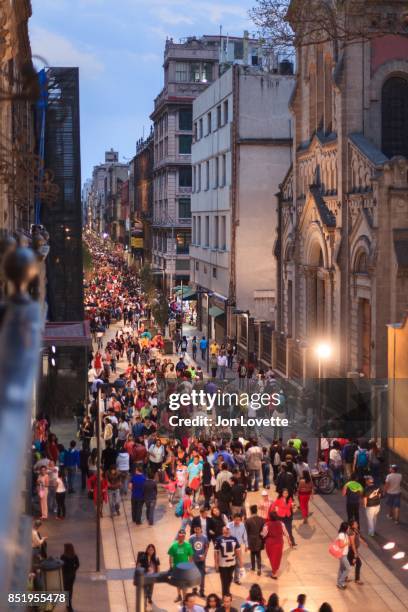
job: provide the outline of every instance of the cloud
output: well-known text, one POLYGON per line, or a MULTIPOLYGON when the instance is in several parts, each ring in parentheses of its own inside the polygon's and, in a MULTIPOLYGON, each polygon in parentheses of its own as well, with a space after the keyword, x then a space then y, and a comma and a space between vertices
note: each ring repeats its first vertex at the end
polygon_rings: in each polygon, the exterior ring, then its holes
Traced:
POLYGON ((159 9, 155 13, 157 20, 164 24, 173 25, 177 25, 186 24, 191 25, 194 23, 194 19, 192 17, 175 12, 174 12, 164 7, 159 9))
POLYGON ((186 5, 184 0, 150 0, 151 11, 154 12, 155 17, 159 23, 174 25, 186 24, 191 25, 195 23, 199 23, 204 20, 218 25, 231 17, 236 17, 248 23, 248 15, 246 9, 235 4, 228 4, 224 1, 216 0, 196 0, 188 5, 188 15, 185 14, 186 5))
POLYGON ((104 65, 92 51, 80 48, 78 43, 74 43, 63 36, 36 25, 32 25, 30 29, 30 37, 32 50, 34 55, 38 55, 45 59, 50 66, 62 66, 66 67, 70 66, 79 67, 82 75, 88 78, 93 78, 104 71, 104 65))

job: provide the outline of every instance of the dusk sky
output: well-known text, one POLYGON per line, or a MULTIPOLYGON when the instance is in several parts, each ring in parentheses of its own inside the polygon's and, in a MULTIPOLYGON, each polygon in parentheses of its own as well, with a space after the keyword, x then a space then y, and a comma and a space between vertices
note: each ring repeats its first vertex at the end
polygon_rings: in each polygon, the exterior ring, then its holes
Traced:
POLYGON ((81 126, 82 181, 91 176, 93 166, 103 161, 104 151, 112 147, 119 151, 121 162, 134 156, 136 140, 150 129, 149 115, 153 108, 153 100, 163 86, 162 60, 166 35, 176 40, 190 35, 217 34, 222 24, 224 34, 241 35, 246 28, 252 33, 256 30, 248 17, 248 11, 255 3, 249 0, 144 0, 32 0, 33 16, 30 21, 30 34, 33 54, 42 56, 50 66, 80 66, 81 126))

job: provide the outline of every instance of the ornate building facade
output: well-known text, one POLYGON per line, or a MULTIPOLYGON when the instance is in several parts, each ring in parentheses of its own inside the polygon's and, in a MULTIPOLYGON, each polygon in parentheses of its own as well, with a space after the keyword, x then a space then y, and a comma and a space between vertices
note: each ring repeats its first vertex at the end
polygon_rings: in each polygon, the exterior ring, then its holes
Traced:
POLYGON ((297 81, 291 104, 294 121, 294 149, 293 164, 280 188, 279 199, 279 226, 276 253, 278 260, 278 329, 275 339, 274 364, 280 371, 305 383, 306 379, 317 375, 316 344, 322 341, 330 343, 333 351, 323 373, 327 376, 381 378, 387 376, 387 324, 401 319, 408 306, 408 37, 401 35, 376 31, 383 15, 403 25, 405 3, 394 0, 389 2, 359 2, 357 13, 342 15, 343 24, 364 23, 369 36, 346 41, 333 39, 317 44, 309 43, 297 49, 297 81))
POLYGON ((19 230, 29 231, 33 218, 34 191, 38 186, 38 161, 34 154, 35 144, 33 104, 38 94, 37 78, 32 65, 30 43, 28 33, 28 21, 31 14, 31 0, 18 0, 10 1, 0 0, 0 228, 8 232, 19 230))

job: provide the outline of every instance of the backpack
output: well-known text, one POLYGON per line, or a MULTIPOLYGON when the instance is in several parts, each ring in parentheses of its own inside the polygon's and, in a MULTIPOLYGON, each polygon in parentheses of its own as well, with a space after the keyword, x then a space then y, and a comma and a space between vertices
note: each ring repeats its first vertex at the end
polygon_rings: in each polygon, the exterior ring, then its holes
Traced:
POLYGON ((366 468, 368 465, 368 452, 366 449, 362 449, 358 451, 358 452, 356 464, 358 468, 366 468))
POLYGON ((179 518, 180 518, 183 516, 184 510, 184 500, 182 499, 180 499, 177 504, 176 508, 175 509, 175 516, 179 518))

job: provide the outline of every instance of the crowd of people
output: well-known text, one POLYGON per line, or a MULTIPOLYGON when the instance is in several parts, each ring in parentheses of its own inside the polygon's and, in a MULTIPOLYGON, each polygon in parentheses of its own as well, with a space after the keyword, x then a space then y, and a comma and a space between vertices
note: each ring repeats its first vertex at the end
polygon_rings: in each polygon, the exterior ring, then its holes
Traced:
MULTIPOLYGON (((138 279, 117 254, 108 252, 98 241, 89 246, 99 264, 87 285, 85 302, 96 347, 88 365, 89 405, 79 405, 76 410, 78 437, 65 449, 52 432, 48 417, 42 414, 33 425, 33 492, 38 500, 39 520, 46 521, 52 516, 64 521, 66 496, 75 492, 76 472, 81 472, 81 489, 87 491, 96 508, 114 518, 122 512, 124 498, 130 497, 132 522, 136 525, 155 524, 157 500, 161 492, 166 492, 168 508, 181 522, 168 547, 170 568, 184 561, 194 562, 201 575, 200 585, 193 592, 178 590, 176 601, 182 611, 202 611, 233 612, 231 584, 240 584, 247 571, 259 576, 268 572, 272 585, 279 579, 285 542, 291 548, 296 548, 294 521, 309 522, 309 502, 314 494, 313 476, 316 471, 329 470, 346 499, 346 517, 330 552, 339 559, 338 588, 346 589, 351 567, 355 567, 355 584, 362 585, 359 546, 365 542, 360 530, 360 509, 364 508, 370 537, 375 535, 377 518, 384 495, 392 520, 399 521, 401 475, 394 465, 382 486, 383 454, 374 441, 323 438, 316 466, 311 465, 309 443, 294 432, 268 442, 255 432, 219 432, 181 427, 174 431, 170 424, 169 395, 175 391, 189 393, 196 387, 214 391, 214 382, 206 379, 200 367, 184 357, 187 349, 182 337, 175 344, 181 355, 176 360, 163 354, 163 329, 152 330, 151 313, 138 279), (206 577, 210 558, 220 580, 219 593, 206 594, 206 577), (100 432, 102 449, 99 488, 95 437, 101 408, 100 432), (114 321, 119 323, 107 338, 106 331, 114 321), (271 570, 266 569, 266 558, 271 570)), ((264 595, 255 580, 240 610, 283 612, 276 593, 264 595)), ((233 344, 222 347, 203 338, 196 342, 204 358, 207 350, 217 359, 216 369, 231 367, 235 352, 233 344)), ((137 558, 137 565, 150 574, 162 567, 152 542, 137 558)), ((248 373, 248 363, 238 362, 239 388, 244 387, 241 379, 254 378, 280 391, 274 377, 254 371, 248 373)), ((33 550, 44 559, 46 541, 39 534, 40 523, 36 523, 33 550)), ((153 586, 145 586, 146 605, 152 604, 153 586)), ((71 595, 75 577, 72 563, 67 585, 71 595)), ((296 610, 305 610, 306 595, 300 594, 296 610)), ((186 405, 179 413, 192 416, 192 408, 186 405)), ((329 612, 332 607, 325 602, 319 610, 329 612)))

